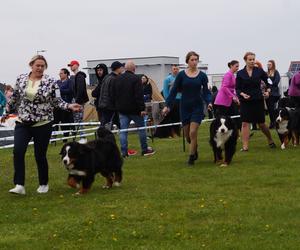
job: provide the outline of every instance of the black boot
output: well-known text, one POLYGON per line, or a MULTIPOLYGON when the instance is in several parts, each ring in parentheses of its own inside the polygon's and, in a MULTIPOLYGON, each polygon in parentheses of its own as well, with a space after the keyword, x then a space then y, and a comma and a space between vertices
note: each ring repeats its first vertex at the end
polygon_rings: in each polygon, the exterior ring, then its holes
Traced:
POLYGON ((196 154, 192 155, 189 156, 188 165, 190 166, 194 165, 194 161, 196 160, 196 154))

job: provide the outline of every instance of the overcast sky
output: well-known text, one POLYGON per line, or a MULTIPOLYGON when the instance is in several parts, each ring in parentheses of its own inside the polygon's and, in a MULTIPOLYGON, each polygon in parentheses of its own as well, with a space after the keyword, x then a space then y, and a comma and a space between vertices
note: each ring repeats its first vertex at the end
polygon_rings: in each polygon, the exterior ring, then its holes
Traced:
POLYGON ((192 0, 153 0, 149 1, 141 0, 87 0, 83 1, 73 0, 11 0, 1 1, 0 10, 0 25, 1 29, 0 50, 0 82, 14 83, 17 75, 29 71, 28 62, 37 50, 48 50, 44 53, 50 66, 46 73, 56 77, 60 68, 65 66, 72 59, 80 60, 81 66, 86 67, 86 60, 97 59, 164 55, 169 56, 179 56, 183 63, 186 52, 193 50, 199 53, 202 61, 209 64, 209 73, 221 73, 226 71, 227 62, 233 59, 238 59, 243 66, 242 58, 245 51, 252 51, 256 53, 258 58, 265 66, 268 59, 275 59, 281 73, 285 73, 291 60, 300 60, 300 25, 299 18, 300 0, 192 0))

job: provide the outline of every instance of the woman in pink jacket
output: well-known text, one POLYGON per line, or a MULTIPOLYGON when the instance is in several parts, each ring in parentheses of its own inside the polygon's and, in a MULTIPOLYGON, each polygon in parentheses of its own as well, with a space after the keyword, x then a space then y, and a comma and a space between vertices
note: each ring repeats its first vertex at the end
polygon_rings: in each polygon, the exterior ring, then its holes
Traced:
POLYGON ((227 64, 230 69, 224 76, 222 82, 221 86, 219 90, 214 103, 216 112, 215 116, 231 116, 237 114, 237 109, 236 104, 239 105, 239 100, 235 93, 235 87, 236 79, 234 74, 239 70, 239 62, 235 60, 233 60, 227 64))

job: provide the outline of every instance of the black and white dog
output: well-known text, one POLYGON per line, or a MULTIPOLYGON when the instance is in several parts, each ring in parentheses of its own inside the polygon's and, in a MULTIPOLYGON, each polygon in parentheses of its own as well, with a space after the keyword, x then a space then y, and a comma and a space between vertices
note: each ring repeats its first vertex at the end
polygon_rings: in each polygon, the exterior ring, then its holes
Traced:
POLYGON ((291 140, 292 140, 293 145, 295 146, 299 145, 299 133, 300 129, 299 122, 300 121, 299 114, 296 109, 287 107, 283 107, 276 110, 276 130, 278 135, 281 142, 281 149, 285 149, 291 140))
POLYGON ((69 173, 68 180, 68 185, 74 188, 80 188, 79 194, 84 194, 90 189, 94 180, 96 174, 99 173, 106 178, 106 183, 102 188, 111 188, 113 184, 119 187, 122 180, 122 168, 123 160, 113 134, 109 131, 103 128, 99 128, 97 132, 97 139, 89 142, 85 144, 81 144, 77 142, 70 142, 65 144, 62 148, 60 152, 63 164, 69 173))
POLYGON ((231 162, 234 154, 236 150, 236 146, 238 137, 238 130, 234 121, 230 117, 226 116, 221 116, 212 121, 210 128, 210 144, 212 147, 214 155, 214 162, 223 166, 228 166, 231 162), (225 160, 223 160, 222 151, 225 150, 225 160))

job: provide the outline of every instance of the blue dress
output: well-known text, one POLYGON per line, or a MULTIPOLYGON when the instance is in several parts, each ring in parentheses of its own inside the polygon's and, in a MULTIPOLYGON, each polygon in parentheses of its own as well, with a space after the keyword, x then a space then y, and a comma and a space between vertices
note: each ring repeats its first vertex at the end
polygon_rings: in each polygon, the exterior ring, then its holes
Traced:
POLYGON ((182 92, 180 107, 181 123, 182 121, 183 126, 188 124, 192 122, 198 123, 200 124, 204 117, 204 113, 203 108, 204 110, 203 99, 208 105, 211 101, 211 93, 208 87, 208 79, 206 74, 200 71, 196 77, 188 77, 183 69, 177 76, 173 87, 166 101, 166 105, 170 108, 174 101, 178 92, 182 92))

